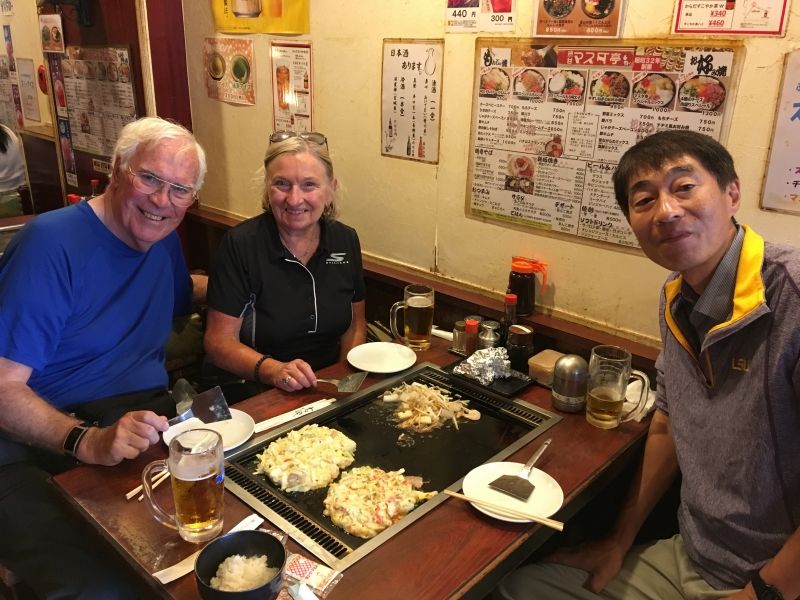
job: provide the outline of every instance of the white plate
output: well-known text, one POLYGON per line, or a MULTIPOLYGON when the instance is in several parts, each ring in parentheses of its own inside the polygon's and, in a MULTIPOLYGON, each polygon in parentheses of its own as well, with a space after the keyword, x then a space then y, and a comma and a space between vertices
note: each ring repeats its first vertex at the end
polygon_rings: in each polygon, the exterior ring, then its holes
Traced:
POLYGON ((347 359, 352 366, 360 370, 375 373, 392 373, 401 371, 413 365, 417 359, 416 353, 405 345, 389 342, 370 342, 352 348, 347 355, 347 359))
MULTIPOLYGON (((524 465, 516 462, 494 462, 481 465, 472 470, 465 476, 462 486, 465 495, 488 502, 513 509, 527 511, 542 517, 550 517, 562 506, 564 498, 563 491, 558 483, 548 474, 534 467, 529 478, 535 489, 526 502, 490 488, 488 484, 503 475, 517 475, 524 465)), ((510 516, 506 513, 487 508, 481 505, 473 504, 476 509, 489 516, 511 522, 525 523, 531 521, 510 516)))
POLYGON ((188 419, 173 426, 162 434, 164 443, 168 446, 172 439, 178 434, 188 430, 201 428, 210 429, 217 432, 222 436, 224 451, 229 451, 245 443, 253 435, 255 424, 251 416, 241 410, 230 408, 232 419, 206 424, 196 417, 188 419))

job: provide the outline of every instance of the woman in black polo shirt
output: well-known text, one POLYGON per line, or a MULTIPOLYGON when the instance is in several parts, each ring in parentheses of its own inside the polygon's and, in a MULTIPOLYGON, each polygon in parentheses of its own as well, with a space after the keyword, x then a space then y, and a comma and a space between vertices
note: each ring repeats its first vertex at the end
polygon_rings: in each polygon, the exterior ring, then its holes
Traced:
POLYGON ((351 348, 366 341, 365 296, 360 246, 355 230, 335 220, 335 194, 337 186, 325 136, 316 133, 274 132, 265 156, 265 180, 264 213, 243 222, 226 233, 214 259, 208 290, 208 319, 204 342, 208 358, 217 366, 240 377, 291 391, 316 385, 314 371, 343 359, 351 348))

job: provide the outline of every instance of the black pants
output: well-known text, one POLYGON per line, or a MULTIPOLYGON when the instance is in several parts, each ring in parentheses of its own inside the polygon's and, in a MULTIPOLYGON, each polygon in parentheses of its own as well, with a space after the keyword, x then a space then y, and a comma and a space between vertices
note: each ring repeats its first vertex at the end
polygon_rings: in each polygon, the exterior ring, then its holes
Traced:
MULTIPOLYGON (((40 599, 127 599, 147 596, 136 591, 136 585, 114 551, 84 523, 50 482, 50 476, 77 464, 69 458, 37 449, 0 437, 0 562, 14 573, 40 599)), ((151 390, 95 401, 73 409, 77 417, 106 427, 131 410, 151 410, 165 416, 174 416, 175 407, 167 390, 151 390)))

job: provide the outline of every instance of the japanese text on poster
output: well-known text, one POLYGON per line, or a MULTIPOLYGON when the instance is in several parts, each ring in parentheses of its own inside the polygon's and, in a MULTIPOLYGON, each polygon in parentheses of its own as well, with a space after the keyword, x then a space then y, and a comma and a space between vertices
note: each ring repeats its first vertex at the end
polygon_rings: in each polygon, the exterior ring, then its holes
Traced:
POLYGON ((626 0, 535 0, 536 9, 533 21, 533 36, 538 37, 577 37, 600 38, 618 38, 621 34, 621 26, 626 0))
POLYGON ((274 130, 299 131, 313 131, 313 83, 312 52, 310 43, 271 42, 270 49, 273 89, 273 116, 274 130))
POLYGON ((11 85, 12 81, 10 75, 8 57, 0 54, 0 123, 1 123, 13 129, 17 126, 11 85))
POLYGON ((762 207, 800 215, 800 50, 796 50, 787 55, 781 92, 778 104, 778 108, 762 198, 762 207))
POLYGON ((707 34, 728 35, 735 34, 758 35, 784 35, 788 16, 788 0, 677 0, 672 32, 680 34, 707 34))
POLYGON ((655 46, 535 45, 532 40, 477 39, 476 66, 467 208, 473 214, 627 246, 638 245, 614 197, 610 176, 624 151, 643 137, 664 129, 690 129, 721 138, 732 94, 734 50, 655 46))
POLYGON ((383 55, 381 122, 382 140, 382 155, 432 163, 438 163, 441 97, 442 91, 443 40, 384 40, 383 55))
POLYGON ((203 56, 206 74, 205 80, 208 97, 214 99, 237 104, 254 105, 256 100, 254 52, 252 40, 239 38, 205 38, 203 56))
POLYGON ((447 0, 445 18, 445 31, 449 33, 466 32, 499 32, 514 31, 516 23, 515 0, 447 0))
POLYGON ((27 120, 40 121, 40 113, 33 59, 16 58, 20 93, 20 99, 24 115, 27 120))
POLYGON ((128 49, 116 47, 91 47, 67 46, 65 58, 58 63, 58 59, 50 61, 52 82, 56 105, 56 111, 59 116, 67 114, 69 127, 60 129, 60 136, 70 135, 72 148, 110 157, 121 129, 136 118, 135 98, 128 49))

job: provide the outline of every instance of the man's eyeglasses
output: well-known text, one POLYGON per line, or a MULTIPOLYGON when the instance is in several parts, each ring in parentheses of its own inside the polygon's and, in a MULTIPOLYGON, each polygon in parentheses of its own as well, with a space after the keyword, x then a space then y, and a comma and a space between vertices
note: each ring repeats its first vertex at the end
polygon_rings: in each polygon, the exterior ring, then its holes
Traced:
POLYGON ((298 137, 304 140, 315 144, 327 146, 327 140, 324 134, 316 132, 305 132, 283 131, 276 131, 271 134, 269 139, 270 143, 275 143, 287 140, 293 137, 298 137))
POLYGON ((128 170, 132 178, 133 186, 139 192, 150 195, 160 193, 164 186, 168 186, 168 192, 170 201, 175 205, 181 207, 187 207, 192 205, 195 199, 195 192, 193 188, 180 185, 163 179, 147 171, 134 171, 128 166, 128 170))

